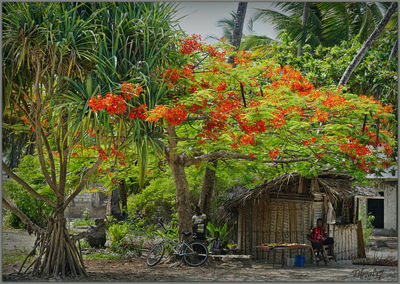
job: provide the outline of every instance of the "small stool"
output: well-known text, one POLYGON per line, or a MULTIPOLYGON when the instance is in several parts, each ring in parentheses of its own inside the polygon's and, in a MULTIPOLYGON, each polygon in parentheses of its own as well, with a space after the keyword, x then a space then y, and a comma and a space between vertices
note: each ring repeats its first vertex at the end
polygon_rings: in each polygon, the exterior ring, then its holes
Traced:
POLYGON ((329 246, 327 245, 323 245, 322 249, 313 249, 313 253, 315 257, 316 264, 319 265, 319 262, 323 259, 326 266, 328 262, 329 261, 333 259, 333 260, 337 261, 336 258, 335 254, 332 252, 333 253, 332 255, 326 252, 329 251, 329 246))
POLYGON ((324 258, 325 261, 326 259, 326 262, 332 260, 332 259, 336 261, 334 262, 337 262, 336 257, 333 251, 332 250, 332 254, 327 253, 327 249, 329 252, 330 250, 328 245, 323 245, 322 251, 324 258))

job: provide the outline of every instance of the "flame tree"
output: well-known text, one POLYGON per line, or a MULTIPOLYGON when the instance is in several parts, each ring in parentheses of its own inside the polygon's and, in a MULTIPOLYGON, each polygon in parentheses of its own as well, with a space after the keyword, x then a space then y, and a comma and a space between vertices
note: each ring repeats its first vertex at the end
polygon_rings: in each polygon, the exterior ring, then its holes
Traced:
POLYGON ((241 50, 237 51, 223 40, 212 46, 200 41, 199 35, 185 36, 175 47, 180 54, 175 63, 153 74, 165 94, 148 105, 146 98, 153 96, 139 84, 124 82, 119 90, 104 97, 99 95, 90 98, 89 107, 98 114, 107 114, 119 121, 151 124, 156 131, 146 134, 151 137, 158 152, 168 163, 171 169, 176 188, 176 203, 179 231, 191 231, 191 212, 185 168, 199 163, 220 160, 246 160, 262 167, 264 171, 274 175, 287 171, 296 171, 305 176, 314 176, 325 170, 344 172, 359 177, 380 168, 389 166, 395 137, 385 129, 385 124, 394 119, 392 105, 383 105, 371 96, 350 94, 334 87, 316 88, 297 71, 288 66, 280 66, 272 61, 252 60, 251 54, 241 50), (234 63, 228 63, 227 58, 234 57, 234 63), (381 122, 378 126, 374 122, 378 117, 381 122))

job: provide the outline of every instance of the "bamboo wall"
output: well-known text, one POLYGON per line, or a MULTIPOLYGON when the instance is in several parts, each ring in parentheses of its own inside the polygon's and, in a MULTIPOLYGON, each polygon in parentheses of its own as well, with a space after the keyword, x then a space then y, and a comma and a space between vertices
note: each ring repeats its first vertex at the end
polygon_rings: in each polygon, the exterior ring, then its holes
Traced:
POLYGON ((329 225, 329 236, 334 238, 334 250, 338 261, 339 260, 346 260, 353 259, 357 257, 358 242, 357 235, 357 224, 348 224, 346 225, 329 225))
MULTIPOLYGON (((257 259, 264 259, 268 262, 272 261, 273 253, 264 251, 265 250, 255 247, 261 245, 261 243, 276 243, 280 242, 297 243, 309 243, 306 237, 310 231, 312 224, 312 201, 296 200, 272 199, 265 195, 256 199, 245 201, 238 211, 238 244, 242 254, 251 254, 257 259)), ((311 256, 309 250, 293 250, 289 252, 285 251, 285 257, 293 257, 297 254, 306 254, 306 262, 310 262, 311 256)), ((276 262, 281 261, 282 252, 278 252, 276 256, 276 262)))

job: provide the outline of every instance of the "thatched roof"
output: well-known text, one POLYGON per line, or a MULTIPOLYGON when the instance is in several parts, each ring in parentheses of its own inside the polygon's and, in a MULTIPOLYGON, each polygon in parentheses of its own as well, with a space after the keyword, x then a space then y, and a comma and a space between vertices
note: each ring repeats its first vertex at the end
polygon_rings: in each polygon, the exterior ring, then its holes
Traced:
POLYGON ((339 200, 348 199, 355 196, 377 196, 376 190, 370 186, 364 186, 354 183, 355 179, 347 175, 327 172, 320 175, 314 179, 315 185, 312 192, 301 194, 290 192, 288 189, 298 184, 301 176, 297 173, 287 174, 283 174, 271 180, 265 182, 261 185, 252 188, 248 188, 244 186, 238 186, 232 189, 231 193, 227 197, 227 199, 224 205, 225 209, 232 209, 244 201, 257 198, 259 196, 265 193, 274 193, 277 197, 281 196, 287 198, 291 196, 296 196, 297 199, 309 200, 314 196, 323 193, 329 195, 334 200, 339 200))

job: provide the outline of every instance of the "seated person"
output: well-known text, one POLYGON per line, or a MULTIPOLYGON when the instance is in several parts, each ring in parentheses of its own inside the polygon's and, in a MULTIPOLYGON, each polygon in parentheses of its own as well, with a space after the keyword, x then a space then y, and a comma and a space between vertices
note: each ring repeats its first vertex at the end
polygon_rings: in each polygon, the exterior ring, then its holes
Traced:
POLYGON ((223 245, 222 247, 222 242, 219 238, 219 231, 215 231, 214 233, 214 237, 211 241, 210 246, 210 251, 212 254, 219 255, 224 254, 223 245))
POLYGON ((192 218, 193 227, 193 231, 195 239, 199 240, 204 241, 206 240, 205 231, 206 215, 203 213, 201 211, 199 206, 196 206, 195 209, 195 214, 192 218))
POLYGON ((333 246, 334 242, 333 238, 327 236, 327 234, 324 228, 323 227, 323 221, 320 217, 317 221, 317 227, 311 230, 310 234, 307 237, 310 242, 311 242, 312 248, 321 251, 323 245, 328 245, 329 247, 330 255, 334 255, 333 252, 333 246))

